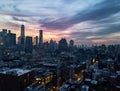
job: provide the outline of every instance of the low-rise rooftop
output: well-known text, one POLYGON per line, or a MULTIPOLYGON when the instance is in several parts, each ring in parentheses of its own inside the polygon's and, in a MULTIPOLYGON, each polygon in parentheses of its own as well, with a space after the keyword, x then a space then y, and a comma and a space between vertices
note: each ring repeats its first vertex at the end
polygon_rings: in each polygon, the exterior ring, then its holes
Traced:
POLYGON ((0 70, 0 73, 5 74, 18 76, 22 75, 31 71, 31 70, 22 69, 18 68, 13 68, 15 69, 6 69, 0 70))

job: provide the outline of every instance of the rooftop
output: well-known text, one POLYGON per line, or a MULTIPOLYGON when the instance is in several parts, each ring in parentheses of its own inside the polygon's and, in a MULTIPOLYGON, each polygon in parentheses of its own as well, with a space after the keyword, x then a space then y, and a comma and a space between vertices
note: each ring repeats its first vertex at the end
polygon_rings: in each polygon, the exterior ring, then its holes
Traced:
POLYGON ((31 70, 22 69, 16 68, 12 69, 4 69, 0 70, 0 73, 5 74, 11 75, 20 76, 31 71, 31 70))

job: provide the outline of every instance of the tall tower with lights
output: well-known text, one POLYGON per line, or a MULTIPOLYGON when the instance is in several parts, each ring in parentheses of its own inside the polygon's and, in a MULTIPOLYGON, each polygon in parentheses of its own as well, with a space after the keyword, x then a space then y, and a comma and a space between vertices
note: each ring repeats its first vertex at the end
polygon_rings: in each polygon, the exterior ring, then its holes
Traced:
POLYGON ((21 31, 20 40, 20 44, 23 45, 25 44, 25 26, 23 25, 21 25, 21 31))
POLYGON ((39 30, 39 44, 41 48, 43 45, 43 30, 39 30))

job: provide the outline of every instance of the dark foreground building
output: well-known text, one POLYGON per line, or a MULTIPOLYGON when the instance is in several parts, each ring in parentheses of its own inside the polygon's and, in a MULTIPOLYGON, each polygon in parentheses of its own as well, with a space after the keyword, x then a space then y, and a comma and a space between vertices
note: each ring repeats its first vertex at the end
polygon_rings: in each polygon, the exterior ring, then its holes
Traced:
POLYGON ((16 69, 6 69, 8 70, 4 70, 0 71, 0 91, 24 91, 24 90, 29 84, 33 83, 33 79, 34 75, 32 71, 30 70, 16 69))

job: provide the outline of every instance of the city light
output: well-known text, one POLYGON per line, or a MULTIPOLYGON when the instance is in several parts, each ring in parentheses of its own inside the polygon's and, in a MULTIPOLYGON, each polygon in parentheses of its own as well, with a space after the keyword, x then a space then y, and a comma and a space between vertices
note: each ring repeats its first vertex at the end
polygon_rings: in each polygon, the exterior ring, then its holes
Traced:
POLYGON ((0 91, 120 91, 120 0, 53 0, 55 1, 49 0, 1 0, 0 3, 0 65, 0 91))

